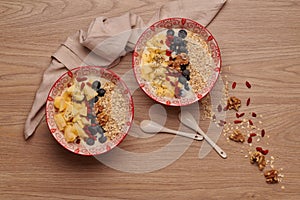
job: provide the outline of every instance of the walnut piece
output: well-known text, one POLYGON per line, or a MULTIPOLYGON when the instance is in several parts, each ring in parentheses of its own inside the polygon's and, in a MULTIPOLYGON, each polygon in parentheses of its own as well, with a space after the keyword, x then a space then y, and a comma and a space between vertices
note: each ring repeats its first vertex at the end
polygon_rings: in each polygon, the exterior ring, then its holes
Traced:
POLYGON ((241 105, 241 100, 234 96, 230 97, 227 101, 227 107, 229 110, 233 109, 237 111, 238 111, 241 105))
POLYGON ((176 55, 176 57, 170 57, 170 59, 168 63, 168 65, 171 69, 175 69, 180 72, 181 70, 181 66, 187 66, 189 64, 189 60, 187 54, 183 53, 179 53, 181 54, 176 55))
POLYGON ((264 172, 264 175, 266 179, 266 182, 270 184, 278 183, 279 182, 278 177, 278 171, 274 169, 264 172))
POLYGON ((241 142, 242 144, 245 140, 245 138, 243 134, 238 130, 233 130, 233 134, 232 132, 230 136, 229 135, 229 139, 230 139, 236 142, 241 142))
POLYGON ((100 126, 104 126, 109 120, 109 116, 105 113, 103 112, 98 114, 97 115, 97 119, 99 123, 100 126))
POLYGON ((261 152, 255 151, 255 152, 251 154, 250 159, 250 163, 252 164, 257 163, 258 165, 259 170, 261 170, 261 171, 265 168, 266 164, 265 157, 261 152))

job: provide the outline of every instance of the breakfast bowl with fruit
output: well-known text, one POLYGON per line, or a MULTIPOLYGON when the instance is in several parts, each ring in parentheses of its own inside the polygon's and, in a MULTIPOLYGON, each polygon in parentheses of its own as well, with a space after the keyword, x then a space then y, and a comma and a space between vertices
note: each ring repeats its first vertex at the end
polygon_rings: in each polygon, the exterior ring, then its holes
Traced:
POLYGON ((136 45, 133 54, 132 61, 133 70, 137 81, 140 87, 149 97, 162 104, 173 106, 182 106, 191 104, 203 98, 213 87, 217 79, 220 72, 221 62, 220 50, 216 41, 210 32, 203 26, 195 21, 184 18, 169 18, 158 21, 144 31, 140 37, 136 45))
POLYGON ((130 129, 133 118, 133 103, 131 95, 126 85, 119 76, 111 71, 100 67, 90 66, 79 67, 65 73, 58 79, 52 87, 49 93, 46 104, 46 120, 50 131, 56 140, 64 147, 70 151, 82 155, 96 155, 104 153, 117 146, 125 137, 130 129))

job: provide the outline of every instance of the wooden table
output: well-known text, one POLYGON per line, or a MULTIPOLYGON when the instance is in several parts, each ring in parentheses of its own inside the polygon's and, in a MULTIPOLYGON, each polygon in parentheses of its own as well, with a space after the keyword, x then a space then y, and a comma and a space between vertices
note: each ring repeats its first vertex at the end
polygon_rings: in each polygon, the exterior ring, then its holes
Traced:
MULTIPOLYGON (((217 39, 222 52, 223 65, 222 78, 227 80, 230 87, 233 80, 238 83, 236 90, 230 90, 230 94, 237 96, 244 102, 250 96, 252 105, 244 109, 248 112, 253 111, 263 116, 261 121, 268 137, 262 138, 269 144, 264 147, 270 150, 268 157, 273 156, 275 168, 281 169, 284 176, 282 183, 272 185, 265 183, 265 178, 255 165, 250 165, 249 158, 244 158, 249 144, 230 143, 222 134, 217 143, 228 153, 228 158, 224 161, 213 150, 203 159, 198 159, 198 153, 202 143, 194 141, 178 160, 161 169, 147 173, 130 173, 110 168, 93 157, 77 156, 63 149, 54 139, 48 131, 36 134, 29 141, 24 141, 23 136, 24 123, 33 102, 35 93, 39 86, 43 72, 49 64, 50 57, 65 38, 79 29, 85 29, 94 18, 101 15, 112 17, 130 11, 139 15, 147 22, 158 7, 169 1, 140 0, 120 1, 112 0, 94 1, 90 0, 62 1, 40 1, 18 0, 12 1, 0 0, 1 47, 0 52, 0 164, 0 199, 212 199, 300 199, 299 187, 300 183, 299 143, 300 91, 300 2, 296 0, 258 0, 254 1, 230 0, 208 28, 217 39), (251 89, 245 88, 245 80, 253 84, 251 89)), ((135 138, 129 135, 119 147, 127 151, 139 154, 157 150, 170 142, 174 136, 161 134, 147 139, 135 138)), ((149 118, 146 110, 155 103, 146 97, 142 91, 138 90, 133 95, 135 106, 135 123, 139 124, 141 120, 149 118)), ((122 61, 119 67, 112 69, 121 75, 131 68, 131 55, 127 55, 122 61)), ((169 117, 166 125, 171 128, 178 127, 177 115, 178 109, 167 108, 169 117)), ((206 119, 199 123, 207 131, 208 123, 206 119)), ((228 121, 233 119, 235 114, 233 111, 227 113, 228 121)), ((166 159, 168 157, 159 157, 156 162, 166 159)))

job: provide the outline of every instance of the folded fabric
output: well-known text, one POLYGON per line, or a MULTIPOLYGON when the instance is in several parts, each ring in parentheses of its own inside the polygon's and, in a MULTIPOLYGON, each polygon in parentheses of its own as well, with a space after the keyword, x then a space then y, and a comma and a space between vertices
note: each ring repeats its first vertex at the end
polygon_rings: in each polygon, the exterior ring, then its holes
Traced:
POLYGON ((49 90, 60 75, 67 71, 79 66, 94 65, 106 67, 111 67, 116 66, 119 62, 121 57, 132 51, 143 29, 157 21, 164 18, 175 17, 180 17, 189 18, 194 20, 205 26, 209 24, 222 7, 226 0, 179 0, 172 1, 161 7, 147 24, 144 23, 141 17, 129 12, 121 16, 111 18, 101 17, 96 18, 90 25, 87 32, 80 30, 73 35, 67 38, 66 40, 53 55, 49 67, 45 70, 40 88, 37 91, 33 105, 25 123, 24 135, 27 140, 35 131, 45 114, 45 104, 49 90))

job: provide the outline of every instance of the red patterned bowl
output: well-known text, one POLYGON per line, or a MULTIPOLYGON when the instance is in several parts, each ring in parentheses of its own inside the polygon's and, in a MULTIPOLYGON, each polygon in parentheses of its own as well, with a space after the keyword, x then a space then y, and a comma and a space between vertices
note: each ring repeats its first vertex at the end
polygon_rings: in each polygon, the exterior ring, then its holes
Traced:
POLYGON ((133 53, 132 64, 136 79, 140 87, 149 97, 158 102, 166 105, 175 106, 182 106, 191 104, 199 100, 209 93, 213 87, 220 73, 221 59, 220 50, 216 41, 210 32, 200 24, 192 20, 183 18, 168 18, 155 23, 145 30, 138 40, 133 53), (183 54, 188 56, 188 64, 182 62, 182 58, 186 58, 183 54))
MULTIPOLYGON (((80 155, 86 155, 86 156, 102 154, 116 147, 126 136, 131 126, 133 119, 134 110, 132 98, 128 88, 118 75, 109 70, 100 67, 92 66, 87 66, 85 67, 79 67, 65 73, 58 79, 52 87, 49 93, 46 104, 46 119, 50 131, 56 140, 65 148, 70 151, 80 155), (110 82, 116 84, 111 95, 112 99, 123 99, 121 104, 118 100, 114 100, 112 104, 112 110, 115 109, 113 112, 120 116, 123 122, 119 127, 118 132, 114 138, 99 142, 101 135, 97 139, 97 135, 91 134, 86 127, 83 128, 88 136, 93 139, 95 143, 93 145, 86 143, 86 138, 71 142, 67 142, 64 136, 64 132, 59 130, 58 126, 53 116, 59 112, 57 108, 55 108, 54 101, 57 96, 61 95, 64 90, 76 79, 77 81, 86 80, 91 82, 97 80, 101 82, 110 82), (122 107, 122 112, 118 110, 121 105, 122 107)), ((85 98, 83 102, 87 103, 85 98)), ((90 120, 87 116, 86 120, 90 120)), ((88 85, 88 82, 84 83, 88 85)), ((100 126, 95 124, 93 125, 100 126)))

